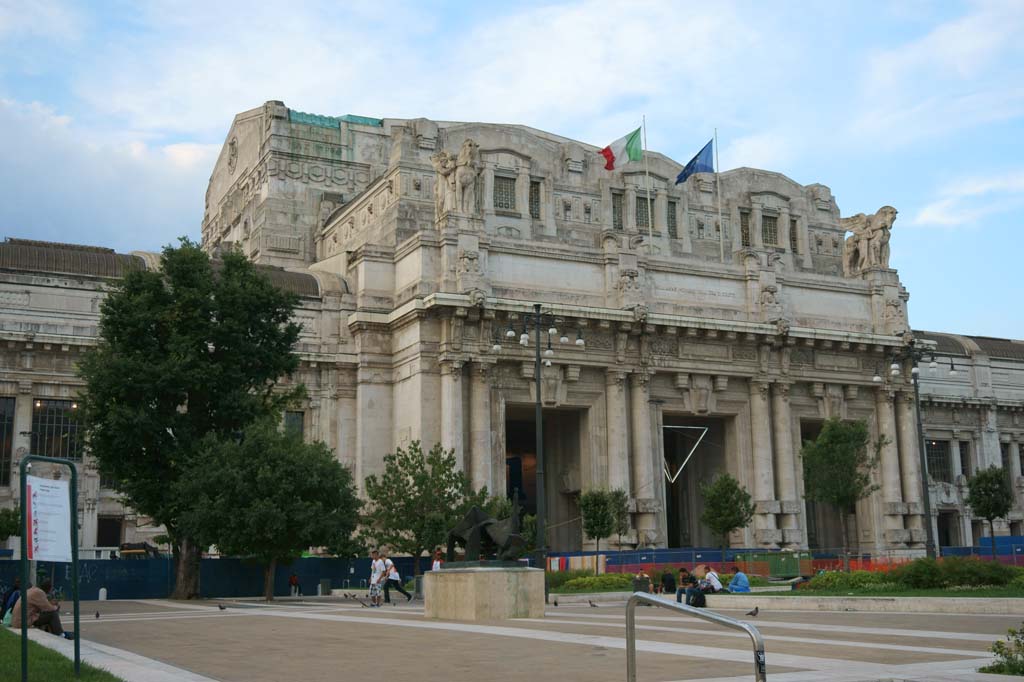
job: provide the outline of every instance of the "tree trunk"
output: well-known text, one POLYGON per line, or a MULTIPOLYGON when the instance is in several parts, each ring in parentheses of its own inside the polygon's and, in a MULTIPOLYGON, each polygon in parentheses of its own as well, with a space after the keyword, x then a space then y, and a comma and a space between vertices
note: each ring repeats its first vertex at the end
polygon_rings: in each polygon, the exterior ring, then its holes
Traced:
POLYGON ((273 601, 274 580, 276 565, 276 559, 271 559, 269 563, 264 566, 264 595, 265 601, 273 601))
POLYGON ((174 554, 176 579, 174 591, 170 598, 177 599, 194 599, 199 597, 199 585, 201 552, 191 538, 181 538, 174 554))
POLYGON ((840 519, 842 538, 843 566, 844 572, 849 573, 850 571, 848 544, 848 531, 847 527, 848 523, 848 516, 842 509, 840 512, 840 519))
POLYGON ((989 519, 990 527, 990 537, 992 549, 992 560, 995 561, 997 560, 997 552, 995 536, 994 531, 994 519, 989 519))
POLYGON ((421 573, 420 568, 420 564, 419 560, 421 557, 423 549, 417 549, 413 556, 414 565, 413 566, 413 577, 419 576, 421 573))

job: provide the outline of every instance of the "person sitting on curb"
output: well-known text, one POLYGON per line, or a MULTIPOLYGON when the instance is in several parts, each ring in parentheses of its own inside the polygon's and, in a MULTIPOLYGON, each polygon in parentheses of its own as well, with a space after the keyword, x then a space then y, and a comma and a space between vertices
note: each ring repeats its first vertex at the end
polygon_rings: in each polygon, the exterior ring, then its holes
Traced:
MULTIPOLYGON (((52 581, 46 578, 37 586, 33 586, 27 590, 28 620, 28 626, 42 629, 54 635, 61 636, 67 639, 73 639, 73 634, 64 631, 60 621, 59 602, 51 603, 47 596, 52 588, 52 581)), ((15 629, 20 629, 22 624, 22 611, 20 596, 15 603, 10 626, 15 629)))
POLYGON ((734 575, 728 586, 728 593, 747 593, 751 592, 749 580, 746 574, 742 572, 738 566, 734 565, 732 569, 734 575))

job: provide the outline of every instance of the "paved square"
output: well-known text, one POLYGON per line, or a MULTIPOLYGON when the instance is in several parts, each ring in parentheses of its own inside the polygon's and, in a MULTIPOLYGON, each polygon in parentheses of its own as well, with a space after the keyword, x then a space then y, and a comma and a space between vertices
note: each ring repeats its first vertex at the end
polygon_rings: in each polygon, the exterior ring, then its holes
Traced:
MULTIPOLYGON (((157 660, 206 678, 226 682, 290 682, 297 679, 353 679, 385 675, 394 679, 433 679, 459 682, 568 680, 620 681, 625 678, 624 606, 549 606, 546 618, 475 624, 425 620, 419 602, 369 610, 353 600, 254 602, 224 600, 222 611, 215 602, 82 602, 82 635, 85 640, 157 660)), ((987 647, 1020 621, 1014 616, 980 616, 766 611, 753 621, 765 637, 770 682, 857 682, 882 679, 947 680, 991 679, 972 672, 991 659, 987 647)), ((662 610, 640 607, 637 614, 638 678, 645 681, 706 680, 736 682, 752 680, 752 652, 746 635, 662 610)))

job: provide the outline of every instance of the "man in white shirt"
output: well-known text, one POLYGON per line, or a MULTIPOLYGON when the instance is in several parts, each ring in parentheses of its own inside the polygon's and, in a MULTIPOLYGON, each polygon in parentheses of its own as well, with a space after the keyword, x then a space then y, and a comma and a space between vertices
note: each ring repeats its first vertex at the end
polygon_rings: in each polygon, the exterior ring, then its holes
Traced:
POLYGON ((377 550, 371 551, 371 573, 369 583, 369 594, 371 607, 380 607, 382 590, 385 571, 385 565, 377 550))
POLYGON ((408 602, 412 600, 412 596, 404 588, 401 582, 400 575, 394 563, 386 554, 382 553, 385 567, 385 579, 383 584, 384 596, 384 602, 390 605, 390 590, 394 589, 406 596, 408 602))
POLYGON ((722 591, 723 587, 718 575, 713 569, 709 569, 705 576, 705 580, 707 581, 712 593, 717 593, 722 591))

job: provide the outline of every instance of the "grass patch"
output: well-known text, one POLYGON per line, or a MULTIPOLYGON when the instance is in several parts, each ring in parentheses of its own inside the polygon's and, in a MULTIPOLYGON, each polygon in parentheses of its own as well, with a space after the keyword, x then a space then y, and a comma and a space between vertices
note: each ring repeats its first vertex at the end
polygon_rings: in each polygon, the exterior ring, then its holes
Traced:
MULTIPOLYGON (((54 651, 30 641, 29 646, 29 682, 65 682, 79 680, 83 682, 123 682, 120 678, 82 663, 80 678, 75 678, 73 661, 54 651)), ((0 626, 0 680, 17 681, 21 679, 21 653, 20 630, 16 631, 0 626)))

